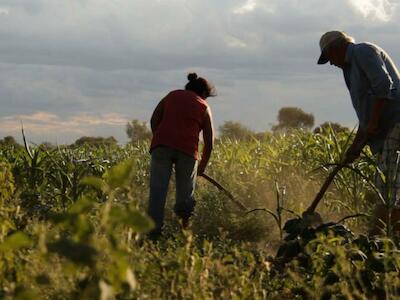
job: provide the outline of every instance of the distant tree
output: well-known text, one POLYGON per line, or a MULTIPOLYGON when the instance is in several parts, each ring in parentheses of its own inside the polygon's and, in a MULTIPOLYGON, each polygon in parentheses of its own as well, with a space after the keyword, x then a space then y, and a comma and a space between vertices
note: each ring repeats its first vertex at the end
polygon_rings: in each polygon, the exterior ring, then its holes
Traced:
POLYGON ((221 140, 222 139, 227 138, 239 140, 245 140, 255 135, 255 132, 254 132, 240 123, 239 122, 229 121, 225 121, 223 125, 219 126, 219 131, 221 140))
POLYGON ((270 131, 266 131, 262 132, 256 132, 254 136, 254 138, 260 141, 265 141, 272 137, 270 136, 272 135, 270 131))
POLYGON ((22 145, 18 144, 13 136, 8 136, 4 137, 4 138, 0 140, 0 146, 20 146, 22 145))
POLYGON ((140 141, 149 140, 152 138, 152 133, 148 126, 147 126, 146 122, 141 122, 135 119, 130 122, 127 123, 126 128, 126 132, 131 141, 131 142, 135 143, 140 141))
POLYGON ((313 133, 320 133, 327 132, 330 128, 336 133, 349 131, 349 128, 346 127, 336 122, 324 122, 314 129, 313 133))
POLYGON ((284 107, 279 110, 278 117, 278 124, 274 125, 272 128, 273 131, 279 131, 283 130, 283 131, 296 128, 300 128, 310 130, 314 125, 314 116, 305 112, 301 109, 296 107, 284 107))
POLYGON ((46 150, 51 150, 57 147, 49 142, 45 142, 47 141, 43 142, 39 145, 41 149, 46 150))
POLYGON ((72 145, 75 146, 89 145, 92 146, 100 146, 102 145, 113 146, 117 145, 117 140, 113 137, 111 136, 106 138, 102 137, 91 137, 85 136, 76 140, 72 145))

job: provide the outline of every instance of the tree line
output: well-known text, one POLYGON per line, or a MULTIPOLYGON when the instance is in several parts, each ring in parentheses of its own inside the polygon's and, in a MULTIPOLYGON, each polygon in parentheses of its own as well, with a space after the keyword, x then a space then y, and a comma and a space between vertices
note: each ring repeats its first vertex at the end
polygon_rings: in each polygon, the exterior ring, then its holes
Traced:
MULTIPOLYGON (((283 133, 295 129, 300 129, 310 131, 314 126, 315 119, 313 114, 304 112, 301 108, 295 107, 284 107, 279 110, 276 123, 271 128, 272 133, 283 133)), ((261 139, 270 131, 257 132, 236 121, 225 121, 222 125, 218 127, 218 139, 227 139, 246 140, 254 138, 261 139)), ((126 124, 125 131, 130 142, 135 143, 146 140, 150 140, 152 136, 151 130, 146 122, 141 121, 134 119, 126 124)), ((117 145, 117 140, 113 137, 98 137, 84 136, 79 138, 69 146, 74 147, 78 147, 86 144, 95 146, 106 145, 117 145)), ((336 122, 325 122, 313 129, 313 133, 322 133, 330 128, 335 132, 340 132, 350 130, 336 122)), ((12 136, 7 136, 0 140, 0 146, 5 145, 9 145, 20 146, 12 136)), ((41 144, 42 147, 51 148, 52 144, 46 142, 41 144)))
MULTIPOLYGON (((283 133, 295 129, 302 129, 310 132, 314 125, 315 119, 313 114, 304 112, 301 108, 295 107, 284 107, 279 110, 277 118, 277 124, 274 124, 271 129, 273 133, 283 133)), ((262 139, 268 131, 258 132, 252 130, 239 122, 233 121, 225 121, 222 125, 218 127, 218 139, 228 139, 245 140, 253 138, 262 139)), ((146 122, 141 122, 137 120, 132 121, 127 123, 126 130, 127 135, 131 142, 135 143, 144 140, 151 139, 152 135, 150 130, 146 122)), ((330 128, 335 132, 340 132, 349 130, 349 129, 336 122, 325 122, 313 129, 313 133, 322 133, 330 128)))

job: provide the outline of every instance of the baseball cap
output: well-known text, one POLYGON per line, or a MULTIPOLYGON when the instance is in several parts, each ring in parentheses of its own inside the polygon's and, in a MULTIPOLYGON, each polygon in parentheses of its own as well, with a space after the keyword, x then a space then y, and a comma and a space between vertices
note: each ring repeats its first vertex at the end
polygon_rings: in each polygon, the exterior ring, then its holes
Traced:
POLYGON ((317 63, 320 64, 324 64, 328 62, 330 60, 325 56, 324 52, 330 44, 339 39, 341 39, 345 40, 349 42, 354 42, 354 39, 346 33, 342 31, 328 31, 321 36, 319 44, 320 45, 321 53, 317 63))

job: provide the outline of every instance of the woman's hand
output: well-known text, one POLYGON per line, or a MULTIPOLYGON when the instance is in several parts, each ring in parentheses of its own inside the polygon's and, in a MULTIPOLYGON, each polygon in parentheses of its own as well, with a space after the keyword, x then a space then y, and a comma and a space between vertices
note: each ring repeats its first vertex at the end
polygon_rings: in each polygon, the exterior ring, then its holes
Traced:
POLYGON ((204 174, 206 167, 207 166, 203 165, 200 163, 198 168, 197 171, 197 176, 202 176, 200 175, 204 174))

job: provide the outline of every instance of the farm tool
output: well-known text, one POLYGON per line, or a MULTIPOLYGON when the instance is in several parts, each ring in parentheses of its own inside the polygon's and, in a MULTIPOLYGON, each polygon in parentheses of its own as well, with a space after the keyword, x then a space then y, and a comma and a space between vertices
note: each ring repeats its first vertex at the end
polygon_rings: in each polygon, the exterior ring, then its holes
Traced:
MULTIPOLYGON (((337 165, 331 172, 325 181, 320 190, 309 207, 303 214, 303 219, 307 219, 309 223, 322 223, 322 218, 315 210, 329 186, 333 180, 335 176, 345 165, 337 165)), ((245 212, 248 213, 259 210, 266 210, 261 208, 251 210, 249 211, 247 207, 233 196, 231 193, 218 182, 216 180, 204 173, 200 176, 202 177, 211 183, 221 191, 238 207, 243 211, 247 211, 245 212)), ((289 210, 290 213, 295 213, 289 210)))
POLYGON ((326 191, 330 185, 336 175, 344 166, 343 164, 339 164, 334 168, 326 179, 319 192, 318 192, 310 206, 304 211, 302 215, 303 219, 307 220, 312 224, 322 224, 322 219, 319 213, 315 212, 315 210, 318 205, 322 199, 326 191))
MULTIPOLYGON (((322 219, 321 217, 315 210, 334 178, 341 169, 347 165, 344 162, 337 164, 326 179, 320 190, 309 207, 308 207, 306 211, 304 211, 302 215, 303 219, 311 225, 314 224, 322 224, 322 219)), ((361 150, 365 145, 368 139, 364 138, 363 139, 360 143, 361 150)))
POLYGON ((204 173, 200 175, 202 177, 211 183, 218 188, 218 189, 226 194, 230 200, 242 210, 244 211, 248 211, 247 210, 246 206, 242 204, 239 200, 235 199, 233 195, 227 190, 219 183, 216 180, 209 176, 204 173))
MULTIPOLYGON (((324 227, 328 226, 337 225, 349 218, 361 216, 366 216, 363 214, 359 214, 348 216, 336 223, 332 222, 326 223, 324 225, 322 218, 319 213, 315 211, 318 205, 335 177, 340 170, 346 166, 346 165, 342 163, 336 165, 325 180, 319 191, 313 200, 311 204, 303 213, 301 217, 292 211, 287 209, 284 209, 285 210, 297 216, 296 218, 290 219, 284 224, 283 228, 279 225, 279 227, 288 233, 288 236, 292 236, 289 231, 292 231, 294 223, 298 224, 300 230, 302 228, 323 226, 324 227)), ((247 214, 248 213, 256 211, 263 210, 269 213, 276 219, 276 214, 267 209, 263 208, 259 208, 250 210, 242 203, 238 200, 225 188, 221 184, 211 177, 204 173, 199 175, 211 183, 228 196, 229 199, 238 207, 247 214)), ((278 207, 278 209, 283 209, 283 207, 278 207)), ((280 224, 281 220, 279 220, 278 224, 280 224)), ((282 238, 282 232, 281 235, 282 238)))
POLYGON ((290 219, 284 224, 283 229, 285 235, 275 257, 270 259, 275 269, 279 272, 282 271, 286 264, 296 258, 301 267, 307 268, 310 264, 310 256, 306 251, 306 246, 320 234, 325 235, 331 234, 342 237, 347 244, 354 239, 354 235, 346 226, 339 224, 346 219, 353 216, 346 217, 337 222, 333 222, 323 223, 322 217, 315 210, 336 175, 345 165, 341 164, 335 167, 330 173, 323 184, 309 207, 303 213, 301 217, 300 216, 290 219))
POLYGON ((341 224, 345 219, 362 216, 368 216, 364 214, 358 214, 345 217, 337 222, 332 222, 324 223, 320 214, 315 211, 317 207, 334 178, 340 170, 346 166, 346 164, 342 163, 335 166, 328 176, 310 205, 303 213, 301 217, 290 219, 284 225, 283 229, 286 233, 284 241, 279 248, 276 256, 274 262, 277 267, 281 267, 294 258, 308 258, 301 263, 306 265, 309 258, 309 256, 305 254, 305 248, 308 243, 316 238, 318 234, 322 234, 326 235, 331 234, 342 237, 347 243, 354 239, 354 234, 345 226, 341 224))

